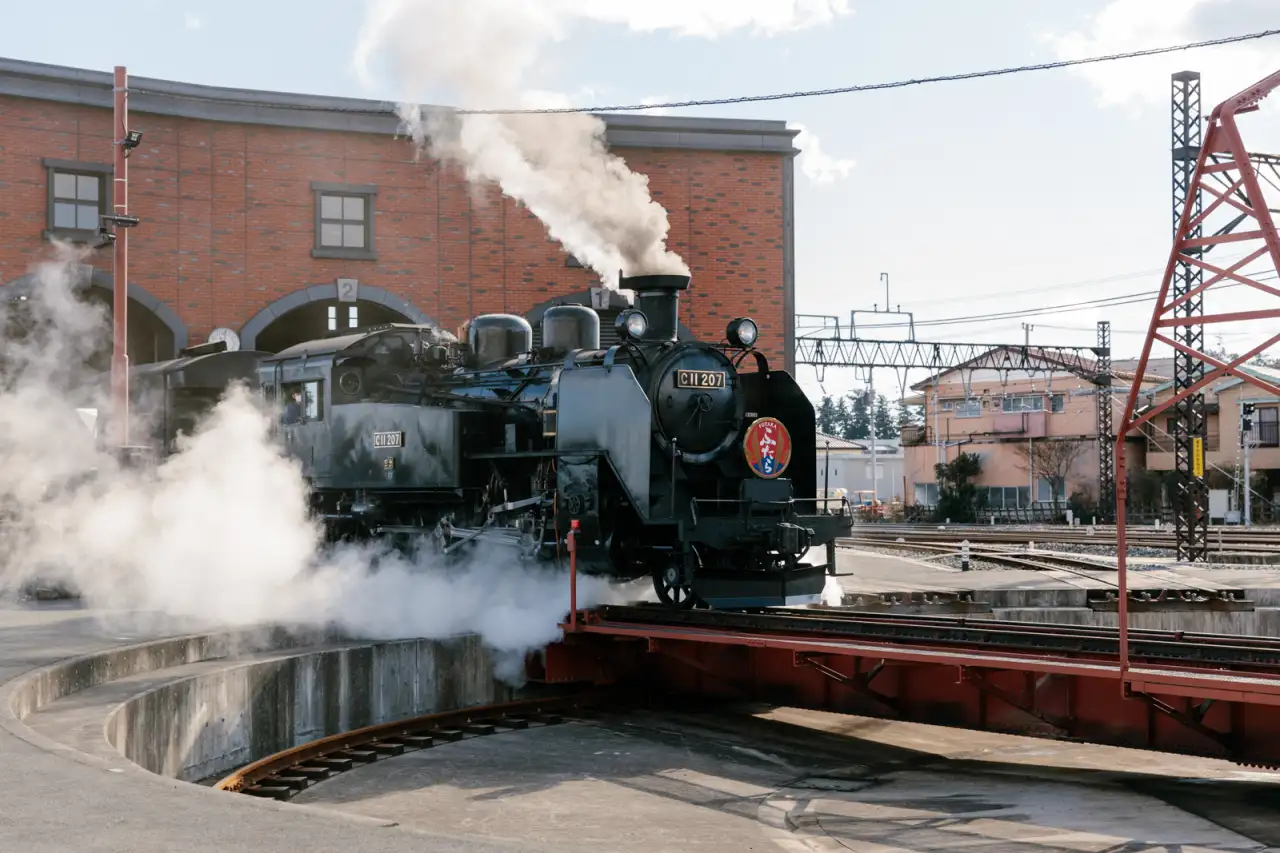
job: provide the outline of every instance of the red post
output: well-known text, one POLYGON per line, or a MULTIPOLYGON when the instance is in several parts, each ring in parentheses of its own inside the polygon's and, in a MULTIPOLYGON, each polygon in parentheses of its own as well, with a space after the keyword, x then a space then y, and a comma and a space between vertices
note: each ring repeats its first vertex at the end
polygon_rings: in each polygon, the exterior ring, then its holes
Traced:
MULTIPOLYGON (((121 446, 128 444, 128 399, 127 313, 128 309, 127 286, 127 255, 128 227, 116 227, 113 262, 113 348, 111 378, 113 411, 111 420, 116 443, 121 446)), ((127 72, 124 66, 114 68, 114 112, 113 131, 114 165, 112 198, 113 212, 116 216, 128 216, 126 139, 128 127, 127 102, 127 72)))
POLYGON ((1122 432, 1115 445, 1116 507, 1118 576, 1118 625, 1121 681, 1123 690, 1124 678, 1129 668, 1127 584, 1127 486, 1125 456, 1125 436, 1122 432))
POLYGON ((570 591, 571 603, 570 630, 576 631, 577 625, 576 556, 576 537, 579 526, 579 521, 575 519, 571 521, 567 544, 570 557, 570 579, 571 587, 570 591))

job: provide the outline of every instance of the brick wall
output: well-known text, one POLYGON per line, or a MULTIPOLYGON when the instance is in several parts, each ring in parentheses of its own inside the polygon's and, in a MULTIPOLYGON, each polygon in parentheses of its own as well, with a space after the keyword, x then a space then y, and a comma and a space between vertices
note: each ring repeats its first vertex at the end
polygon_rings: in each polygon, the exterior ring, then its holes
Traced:
MULTIPOLYGON (((130 234, 130 280, 173 308, 188 327, 191 343, 202 342, 214 327, 240 328, 271 301, 302 288, 347 277, 395 293, 450 330, 478 312, 522 312, 555 295, 584 291, 596 281, 592 271, 565 267, 565 254, 533 216, 493 188, 470 188, 458 170, 428 161, 415 162, 408 142, 381 135, 243 124, 147 114, 133 109, 129 126, 145 134, 129 160, 130 213, 143 221, 130 234), (315 209, 311 181, 377 185, 373 232, 377 261, 313 259, 315 209)), ((633 169, 648 174, 653 195, 668 210, 671 223, 669 245, 690 264, 694 277, 681 319, 700 337, 719 340, 730 317, 750 314, 760 323, 762 348, 779 367, 784 354, 784 154, 618 148, 633 169)), ((0 95, 0 186, 6 202, 0 209, 0 285, 24 274, 46 252, 47 158, 111 163, 110 110, 0 95)), ((92 263, 110 270, 110 249, 103 249, 92 263)))

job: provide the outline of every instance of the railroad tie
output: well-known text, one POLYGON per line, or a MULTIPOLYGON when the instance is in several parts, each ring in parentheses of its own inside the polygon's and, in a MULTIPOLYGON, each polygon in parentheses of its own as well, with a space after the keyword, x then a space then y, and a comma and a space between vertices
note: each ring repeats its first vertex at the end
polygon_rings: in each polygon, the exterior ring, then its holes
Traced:
POLYGON ((248 787, 243 790, 244 793, 254 796, 284 800, 288 799, 292 796, 293 790, 289 787, 284 785, 270 784, 260 784, 248 787))
POLYGON ((311 784, 311 780, 305 776, 301 775, 284 775, 282 774, 269 777, 269 781, 284 785, 293 790, 303 790, 311 784))
POLYGON ((444 741, 457 741, 463 739, 463 731, 454 729, 438 729, 430 731, 430 735, 434 738, 444 741))
POLYGON ((343 772, 351 769, 353 765, 353 759, 340 757, 322 757, 314 760, 312 764, 329 769, 335 772, 343 772))
POLYGON ((521 730, 529 728, 529 721, 523 718, 502 718, 496 722, 496 725, 502 728, 516 730, 521 730))
POLYGON ((326 779, 338 771, 324 766, 304 765, 298 765, 288 769, 288 774, 303 776, 313 780, 321 780, 326 779))

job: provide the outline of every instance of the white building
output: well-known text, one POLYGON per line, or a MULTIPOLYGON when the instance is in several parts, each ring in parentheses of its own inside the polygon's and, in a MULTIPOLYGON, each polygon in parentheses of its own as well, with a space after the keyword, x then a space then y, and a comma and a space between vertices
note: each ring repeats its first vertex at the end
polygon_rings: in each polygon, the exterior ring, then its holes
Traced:
MULTIPOLYGON (((873 488, 871 440, 847 440, 818 432, 817 437, 817 487, 820 494, 824 488, 832 490, 844 489, 850 500, 854 500, 855 492, 863 491, 870 492, 873 488)), ((898 439, 877 439, 875 443, 875 488, 877 497, 884 503, 902 499, 904 486, 904 451, 898 439)))

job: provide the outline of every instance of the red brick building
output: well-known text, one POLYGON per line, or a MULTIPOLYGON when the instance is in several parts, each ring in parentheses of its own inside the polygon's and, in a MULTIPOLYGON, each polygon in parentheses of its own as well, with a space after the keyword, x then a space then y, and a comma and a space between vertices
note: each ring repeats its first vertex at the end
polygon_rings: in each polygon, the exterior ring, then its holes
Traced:
MULTIPOLYGON (((273 350, 338 329, 390 321, 431 322, 452 330, 479 312, 518 312, 535 321, 552 298, 595 304, 608 322, 622 304, 620 295, 600 291, 595 274, 575 264, 529 212, 491 187, 477 190, 454 168, 415 157, 388 104, 370 101, 219 88, 134 77, 130 81, 130 128, 144 134, 129 160, 130 214, 142 219, 129 235, 130 362, 161 360, 223 328, 237 333, 241 347, 273 350)), ((775 363, 790 362, 793 343, 793 137, 783 122, 606 115, 609 145, 635 170, 649 175, 652 194, 670 212, 669 246, 689 263, 694 279, 681 311, 686 332, 717 341, 730 318, 749 314, 760 324, 761 346, 775 363)), ((14 298, 32 285, 31 266, 47 255, 50 235, 91 242, 112 190, 111 74, 0 59, 0 185, 7 202, 0 211, 0 298, 14 298)), ((91 292, 110 303, 110 247, 94 251, 91 292)))

